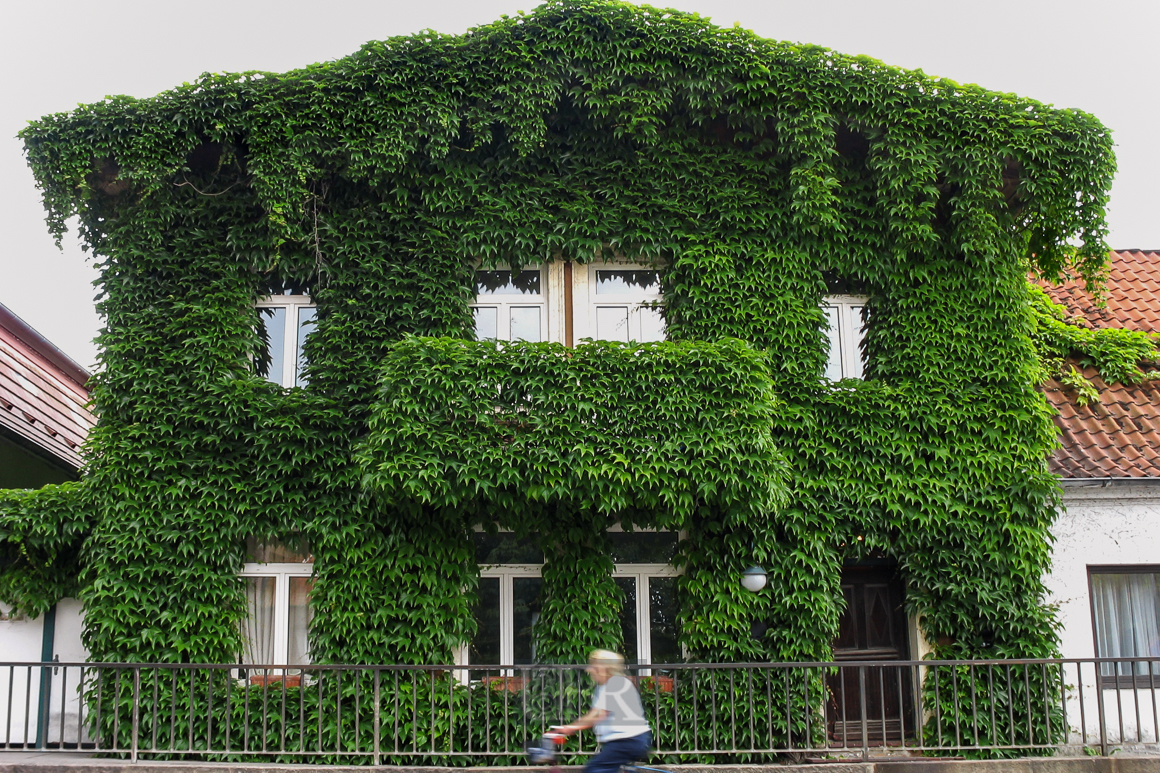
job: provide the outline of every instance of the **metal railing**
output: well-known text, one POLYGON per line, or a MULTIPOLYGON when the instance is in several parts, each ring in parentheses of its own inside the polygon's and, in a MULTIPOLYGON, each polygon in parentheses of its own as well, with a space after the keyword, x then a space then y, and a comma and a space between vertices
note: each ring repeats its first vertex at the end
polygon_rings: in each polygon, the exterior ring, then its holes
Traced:
MULTIPOLYGON (((87 750, 133 759, 187 759, 229 761, 445 764, 519 764, 526 746, 550 725, 568 722, 587 710, 593 685, 579 666, 254 666, 0 662, 0 744, 8 749, 55 751, 87 750)), ((784 755, 868 757, 903 752, 968 756, 1003 751, 1031 754, 1136 752, 1159 753, 1160 660, 1089 659, 655 665, 629 671, 637 683, 654 736, 654 755, 667 762, 757 762, 784 759, 784 755)), ((595 750, 589 733, 566 749, 578 759, 595 750)))

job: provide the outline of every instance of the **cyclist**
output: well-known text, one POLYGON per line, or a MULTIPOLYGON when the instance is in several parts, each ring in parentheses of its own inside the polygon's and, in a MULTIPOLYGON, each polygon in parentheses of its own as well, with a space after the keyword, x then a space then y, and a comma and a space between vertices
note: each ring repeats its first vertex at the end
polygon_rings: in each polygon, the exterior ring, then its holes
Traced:
POLYGON ((568 736, 588 728, 594 728, 601 749, 585 764, 584 773, 617 773, 621 766, 645 758, 651 746, 652 737, 639 694, 634 684, 625 674, 623 656, 607 650, 594 650, 589 657, 586 670, 598 686, 592 698, 592 709, 571 724, 552 728, 555 732, 568 736))

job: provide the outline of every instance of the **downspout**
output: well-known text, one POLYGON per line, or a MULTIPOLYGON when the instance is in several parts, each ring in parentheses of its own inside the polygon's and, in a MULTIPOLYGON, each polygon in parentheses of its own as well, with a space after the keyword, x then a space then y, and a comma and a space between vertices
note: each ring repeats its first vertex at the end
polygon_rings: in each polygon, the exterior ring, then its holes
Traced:
POLYGON ((37 734, 35 748, 44 748, 47 742, 52 678, 52 671, 48 665, 53 660, 57 604, 53 604, 45 614, 43 623, 41 667, 41 681, 38 702, 38 713, 37 734))

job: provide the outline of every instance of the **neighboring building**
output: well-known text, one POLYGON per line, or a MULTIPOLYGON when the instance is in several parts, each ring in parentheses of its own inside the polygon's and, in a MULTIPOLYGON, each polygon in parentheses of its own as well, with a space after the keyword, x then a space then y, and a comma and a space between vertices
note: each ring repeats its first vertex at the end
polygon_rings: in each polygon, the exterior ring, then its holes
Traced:
MULTIPOLYGON (((1146 380, 1134 385, 1105 382, 1093 368, 1082 371, 1099 392, 1099 402, 1080 407, 1073 391, 1052 380, 1044 390, 1055 411, 1061 446, 1050 458, 1051 469, 1062 480, 1064 510, 1053 528, 1055 543, 1053 563, 1047 583, 1059 608, 1063 656, 1074 658, 1160 655, 1160 380, 1146 380)), ((1104 306, 1097 306, 1077 282, 1047 289, 1052 299, 1097 328, 1117 328, 1160 333, 1160 251, 1126 250, 1112 253, 1104 306)), ((1085 676, 1085 689, 1095 690, 1095 673, 1085 676)), ((1147 664, 1140 663, 1134 676, 1148 678, 1147 664)), ((1126 672, 1116 681, 1123 687, 1134 681, 1126 672)), ((1134 712, 1126 706, 1124 722, 1134 724, 1134 712)), ((1160 680, 1160 664, 1153 664, 1156 676, 1160 680)), ((1109 727, 1118 724, 1109 716, 1109 727)))
MULTIPOLYGON (((89 408, 88 373, 7 308, 0 303, 0 489, 31 489, 77 479, 83 463, 81 448, 96 419, 89 408)), ((80 639, 82 623, 81 605, 76 599, 62 599, 50 612, 33 619, 20 614, 12 615, 10 606, 0 603, 0 645, 5 661, 82 660, 87 656, 80 639)), ((22 742, 25 729, 22 710, 10 718, 19 731, 13 742, 22 742)), ((28 698, 34 707, 39 702, 41 685, 34 679, 28 698)), ((29 742, 36 740, 38 731, 37 711, 27 729, 29 742)), ((15 688, 23 697, 26 673, 15 673, 15 688)), ((0 687, 8 686, 5 675, 0 687)))
POLYGON ((88 407, 89 393, 86 385, 90 374, 0 303, 0 489, 37 488, 43 485, 77 479, 82 463, 80 448, 95 420, 88 407))

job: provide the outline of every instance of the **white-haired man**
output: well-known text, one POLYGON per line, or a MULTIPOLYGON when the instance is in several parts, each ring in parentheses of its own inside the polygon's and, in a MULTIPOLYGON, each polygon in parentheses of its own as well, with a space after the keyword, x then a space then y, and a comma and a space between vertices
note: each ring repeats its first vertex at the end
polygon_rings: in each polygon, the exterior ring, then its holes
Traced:
POLYGON ((570 724, 553 728, 558 733, 567 736, 588 728, 594 728, 600 747, 599 752, 590 759, 584 769, 585 773, 616 773, 622 765, 645 758, 651 746, 652 737, 639 694, 634 684, 625 674, 623 656, 607 650, 595 650, 589 655, 587 671, 598 686, 592 698, 592 707, 586 714, 570 724))

